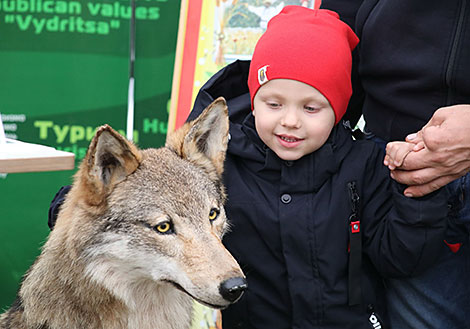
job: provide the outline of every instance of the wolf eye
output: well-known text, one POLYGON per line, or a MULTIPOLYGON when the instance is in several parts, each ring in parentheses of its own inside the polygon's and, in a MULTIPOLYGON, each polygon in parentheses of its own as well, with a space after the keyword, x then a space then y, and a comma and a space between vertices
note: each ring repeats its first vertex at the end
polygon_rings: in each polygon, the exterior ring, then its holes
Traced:
POLYGON ((209 215, 209 219, 211 222, 215 220, 218 216, 220 213, 220 211, 218 209, 214 208, 213 207, 210 211, 209 215))
POLYGON ((173 232, 172 226, 170 222, 166 221, 166 222, 161 223, 155 226, 154 229, 155 230, 160 233, 164 234, 168 234, 173 232))

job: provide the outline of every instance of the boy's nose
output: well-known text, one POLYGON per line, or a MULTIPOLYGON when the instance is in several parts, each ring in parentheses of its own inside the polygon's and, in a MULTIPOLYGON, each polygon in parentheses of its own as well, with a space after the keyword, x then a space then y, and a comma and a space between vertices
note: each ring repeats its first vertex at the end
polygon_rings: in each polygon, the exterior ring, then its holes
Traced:
POLYGON ((284 114, 282 118, 281 119, 281 125, 285 126, 286 127, 299 128, 300 126, 300 119, 298 115, 297 109, 292 107, 291 107, 284 109, 284 114))

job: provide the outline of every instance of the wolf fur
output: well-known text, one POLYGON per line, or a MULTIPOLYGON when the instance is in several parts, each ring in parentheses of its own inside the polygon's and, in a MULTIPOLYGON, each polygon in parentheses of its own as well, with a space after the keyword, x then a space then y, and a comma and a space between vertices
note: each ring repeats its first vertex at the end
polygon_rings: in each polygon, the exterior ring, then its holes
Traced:
POLYGON ((123 328, 181 329, 190 327, 193 299, 214 308, 223 308, 237 300, 246 286, 243 274, 238 264, 219 240, 227 229, 224 207, 225 195, 221 179, 228 138, 228 116, 225 101, 219 98, 201 114, 199 118, 185 125, 168 137, 164 148, 141 150, 106 125, 99 128, 89 147, 87 154, 74 178, 74 183, 62 206, 55 226, 36 261, 25 275, 15 303, 0 318, 0 328, 62 329, 123 328))

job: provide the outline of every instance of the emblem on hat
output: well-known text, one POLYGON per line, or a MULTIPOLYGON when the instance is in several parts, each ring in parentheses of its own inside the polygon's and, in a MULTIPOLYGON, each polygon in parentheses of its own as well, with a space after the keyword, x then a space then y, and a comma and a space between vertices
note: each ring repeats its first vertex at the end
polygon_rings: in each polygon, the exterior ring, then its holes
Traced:
POLYGON ((269 81, 268 77, 267 76, 267 69, 269 66, 270 65, 266 65, 258 69, 258 81, 260 85, 262 85, 268 81, 269 81))

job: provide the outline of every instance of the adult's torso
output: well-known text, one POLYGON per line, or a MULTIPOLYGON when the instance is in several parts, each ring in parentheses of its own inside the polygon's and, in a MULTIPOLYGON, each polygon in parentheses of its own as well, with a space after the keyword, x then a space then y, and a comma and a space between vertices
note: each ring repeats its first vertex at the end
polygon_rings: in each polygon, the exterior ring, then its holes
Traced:
POLYGON ((342 17, 350 23, 360 38, 360 43, 357 50, 359 57, 359 74, 365 93, 363 111, 368 127, 373 133, 386 140, 402 139, 409 133, 419 130, 439 107, 470 103, 470 27, 470 0, 445 1, 435 0, 378 0, 352 1, 324 0, 321 6, 338 11, 342 17))

